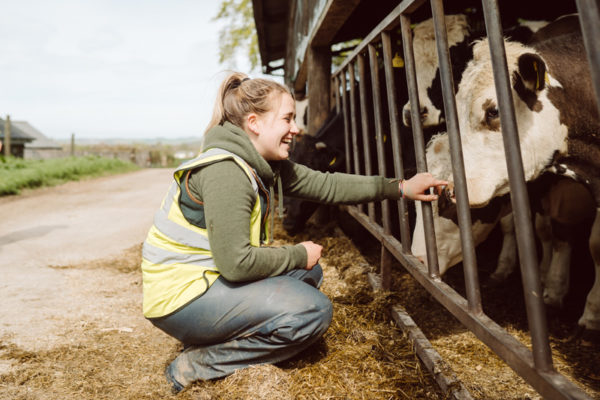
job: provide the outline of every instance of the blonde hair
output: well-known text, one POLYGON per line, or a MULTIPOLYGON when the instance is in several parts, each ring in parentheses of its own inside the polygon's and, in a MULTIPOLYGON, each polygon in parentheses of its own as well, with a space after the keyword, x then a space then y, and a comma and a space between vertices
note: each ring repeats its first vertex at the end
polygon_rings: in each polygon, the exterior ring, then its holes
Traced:
POLYGON ((277 82, 267 79, 260 78, 250 79, 247 75, 237 72, 231 72, 223 81, 220 85, 211 120, 206 128, 205 133, 212 128, 225 122, 229 122, 239 127, 244 128, 244 118, 250 113, 263 114, 272 109, 271 96, 276 93, 287 93, 293 97, 293 95, 287 87, 277 82))

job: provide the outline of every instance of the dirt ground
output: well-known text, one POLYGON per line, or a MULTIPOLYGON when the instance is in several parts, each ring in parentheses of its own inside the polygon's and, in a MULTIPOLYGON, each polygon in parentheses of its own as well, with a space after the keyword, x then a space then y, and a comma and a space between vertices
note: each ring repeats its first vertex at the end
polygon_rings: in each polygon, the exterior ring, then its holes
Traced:
MULTIPOLYGON (((0 259, 2 304, 0 310, 0 399, 442 399, 448 398, 438 387, 415 355, 408 340, 390 321, 386 311, 391 304, 399 304, 408 311, 476 399, 540 399, 539 395, 447 313, 398 266, 394 273, 394 292, 374 294, 367 283, 366 274, 377 270, 379 247, 369 240, 351 241, 335 224, 311 225, 305 233, 290 238, 276 225, 276 245, 310 239, 324 245, 324 257, 320 260, 326 274, 322 289, 334 303, 334 319, 323 339, 297 357, 275 366, 259 366, 240 371, 224 379, 197 383, 177 396, 171 395, 163 375, 164 368, 181 350, 180 344, 151 325, 141 314, 141 274, 139 270, 141 244, 168 183, 170 172, 166 170, 145 170, 136 173, 67 184, 56 188, 37 190, 18 197, 0 199, 0 259)), ((571 374, 593 398, 600 398, 600 376, 594 362, 599 348, 570 341, 558 334, 552 343, 560 362, 558 368, 571 374)), ((484 296, 486 310, 492 310, 515 335, 526 338, 523 319, 518 313, 518 292, 496 289, 495 296, 514 299, 508 308, 505 304, 495 305, 484 296)), ((460 289, 460 269, 447 276, 460 289)), ((557 329, 569 323, 551 325, 557 329)))

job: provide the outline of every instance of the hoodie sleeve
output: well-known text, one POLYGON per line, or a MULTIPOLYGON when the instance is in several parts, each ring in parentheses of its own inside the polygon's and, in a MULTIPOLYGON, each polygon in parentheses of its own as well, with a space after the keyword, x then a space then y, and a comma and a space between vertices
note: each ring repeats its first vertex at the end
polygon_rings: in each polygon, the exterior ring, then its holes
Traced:
POLYGON ((330 173, 313 170, 303 165, 288 160, 280 162, 280 170, 284 194, 290 196, 328 204, 352 204, 389 199, 399 200, 400 196, 398 180, 379 176, 369 176, 341 173, 330 173))
POLYGON ((215 262, 224 279, 234 282, 252 281, 272 276, 276 276, 296 268, 305 268, 307 260, 307 252, 301 244, 278 247, 255 247, 250 244, 250 218, 256 199, 256 195, 245 172, 233 160, 225 160, 202 168, 193 174, 190 183, 191 189, 204 203, 205 217, 208 231, 209 241, 215 262))

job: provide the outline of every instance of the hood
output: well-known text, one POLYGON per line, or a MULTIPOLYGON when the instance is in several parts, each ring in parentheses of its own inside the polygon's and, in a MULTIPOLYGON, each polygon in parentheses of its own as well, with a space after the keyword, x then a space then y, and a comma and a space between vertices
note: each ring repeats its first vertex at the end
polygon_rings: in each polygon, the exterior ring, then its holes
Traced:
POLYGON ((231 152, 239 156, 245 161, 254 169, 265 185, 269 186, 273 186, 275 173, 278 169, 278 162, 268 162, 259 154, 243 129, 229 122, 226 122, 222 125, 218 125, 210 129, 204 136, 202 149, 204 151, 213 148, 220 148, 231 152))

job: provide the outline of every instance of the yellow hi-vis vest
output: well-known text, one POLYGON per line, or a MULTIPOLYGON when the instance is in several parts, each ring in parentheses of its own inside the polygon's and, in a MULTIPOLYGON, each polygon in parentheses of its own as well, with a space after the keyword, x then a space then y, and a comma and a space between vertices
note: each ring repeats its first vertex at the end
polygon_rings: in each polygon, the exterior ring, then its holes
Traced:
MULTIPOLYGON (((174 173, 174 180, 170 188, 154 218, 154 222, 143 245, 142 259, 143 287, 143 315, 148 318, 155 318, 171 314, 201 295, 213 284, 220 274, 214 262, 210 248, 207 229, 192 224, 185 218, 180 206, 181 191, 185 189, 184 175, 188 171, 227 159, 233 159, 247 175, 257 195, 250 222, 250 242, 252 246, 259 247, 261 243, 261 224, 263 231, 263 236, 267 242, 269 238, 269 223, 262 221, 261 204, 259 190, 266 191, 250 166, 238 156, 223 149, 213 148, 202 153, 196 158, 180 166, 174 173)), ((269 214, 267 205, 265 217, 269 214)))

